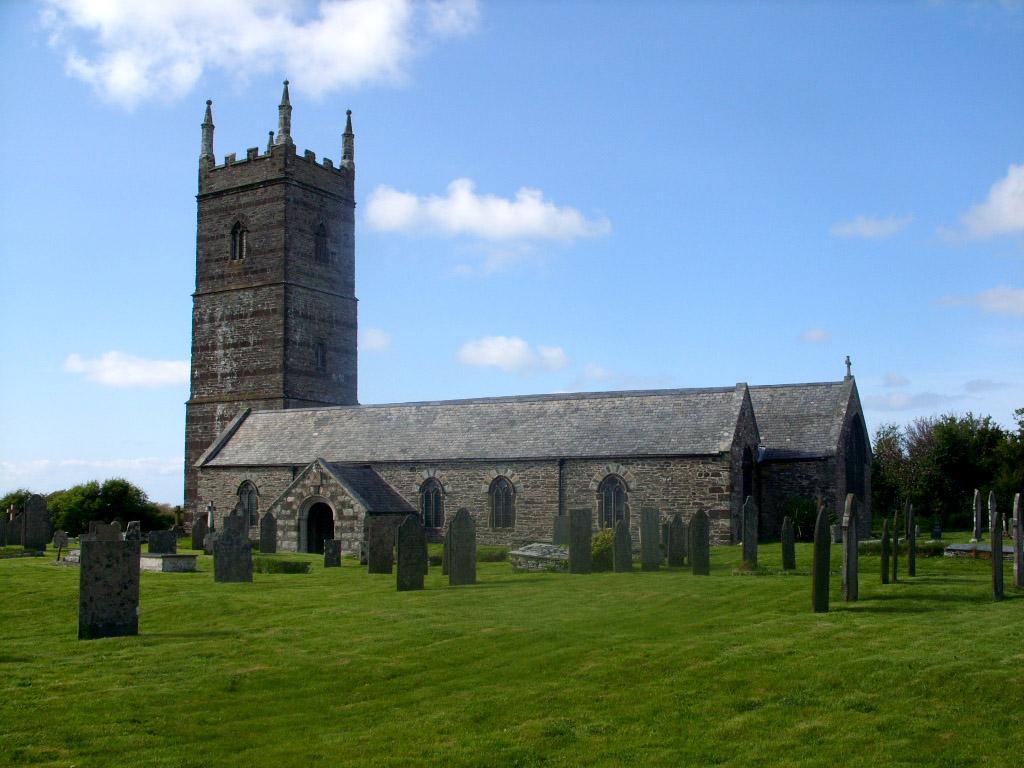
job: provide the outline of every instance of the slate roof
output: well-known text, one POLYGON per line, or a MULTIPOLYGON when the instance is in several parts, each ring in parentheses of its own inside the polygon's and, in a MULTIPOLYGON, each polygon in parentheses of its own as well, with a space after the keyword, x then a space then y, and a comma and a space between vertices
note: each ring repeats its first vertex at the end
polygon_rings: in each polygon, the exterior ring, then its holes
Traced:
POLYGON ((364 463, 402 461, 436 461, 466 459, 501 460, 576 457, 598 458, 649 455, 709 455, 729 450, 743 401, 745 386, 723 388, 662 390, 525 396, 383 405, 343 406, 244 413, 226 429, 197 463, 202 466, 246 466, 307 464, 317 458, 336 463, 364 463))
POLYGON ((835 455, 853 383, 848 381, 766 386, 753 386, 749 388, 765 459, 812 458, 835 455))
POLYGON ((416 511, 402 496, 370 467, 348 466, 324 461, 323 464, 331 474, 363 503, 368 512, 404 512, 415 513, 416 511))

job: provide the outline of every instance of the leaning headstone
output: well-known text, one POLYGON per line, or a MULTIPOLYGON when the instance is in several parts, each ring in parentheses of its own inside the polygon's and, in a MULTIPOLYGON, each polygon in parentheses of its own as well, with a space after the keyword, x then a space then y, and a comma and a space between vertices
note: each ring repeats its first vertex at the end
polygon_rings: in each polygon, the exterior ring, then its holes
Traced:
POLYGON ((177 538, 174 530, 166 530, 164 531, 152 531, 149 533, 148 546, 149 553, 156 554, 177 554, 177 538))
POLYGON ((686 555, 686 539, 687 535, 686 526, 680 514, 675 513, 668 527, 667 550, 667 562, 669 567, 681 567, 685 565, 686 555))
POLYGON ((812 568, 812 612, 829 612, 829 591, 831 542, 829 534, 828 514, 823 503, 819 508, 814 533, 812 568))
POLYGON ((340 567, 342 558, 341 547, 342 542, 338 539, 324 539, 324 568, 340 567))
POLYGON ((475 522, 466 508, 460 508, 449 525, 449 538, 450 550, 448 559, 449 581, 449 586, 476 584, 476 567, 477 555, 475 522))
POLYGON ((660 511, 656 508, 646 507, 641 509, 640 518, 641 571, 655 571, 659 569, 661 560, 660 545, 660 511))
POLYGON ((139 542, 122 539, 120 525, 116 522, 109 525, 100 523, 93 528, 91 533, 81 538, 79 586, 79 617, 78 638, 85 639, 138 635, 140 551, 139 542))
POLYGON ((252 548, 248 536, 248 519, 237 508, 223 520, 223 529, 213 540, 214 582, 253 582, 252 548))
POLYGON ((881 538, 881 584, 887 584, 890 582, 890 535, 888 518, 883 517, 883 524, 881 538))
POLYGON ((553 533, 553 544, 564 546, 568 546, 569 542, 569 516, 565 515, 558 515, 554 518, 553 533))
POLYGON ((752 498, 748 494, 742 508, 743 524, 742 556, 744 566, 749 569, 757 569, 758 527, 758 519, 757 510, 752 498))
POLYGON ((613 549, 613 568, 614 572, 628 572, 632 571, 632 542, 628 524, 624 519, 620 519, 616 523, 614 530, 613 549))
POLYGON ((194 550, 200 550, 204 549, 204 544, 208 528, 205 515, 197 515, 193 522, 191 534, 191 548, 194 550))
POLYGON ((570 523, 569 550, 569 572, 576 574, 589 574, 592 570, 592 513, 590 509, 574 509, 569 512, 570 523))
POLYGON ((976 543, 981 541, 982 537, 982 528, 983 524, 982 509, 982 501, 979 489, 974 489, 973 505, 974 509, 973 530, 971 543, 976 543))
POLYGON ((906 512, 908 536, 907 537, 907 573, 908 577, 912 577, 916 576, 916 525, 914 521, 914 513, 912 504, 909 501, 906 506, 906 512))
POLYGON ((849 493, 846 498, 842 522, 843 533, 842 562, 842 597, 844 601, 850 602, 858 600, 859 592, 857 509, 857 504, 854 494, 849 493))
POLYGON ((1012 532, 1014 549, 1013 570, 1014 585, 1019 588, 1024 588, 1024 521, 1022 517, 1023 512, 1021 502, 1021 493, 1016 493, 1014 497, 1013 508, 1012 532))
POLYGON ((689 556, 692 573, 696 575, 710 575, 710 520, 706 512, 700 510, 693 517, 688 524, 689 536, 689 556))
POLYGON ((395 527, 389 519, 378 517, 370 517, 367 535, 368 542, 367 565, 368 574, 392 574, 393 562, 393 553, 395 542, 395 527))
POLYGON ((47 507, 46 499, 38 494, 33 494, 26 501, 22 512, 23 530, 23 538, 22 545, 26 550, 39 551, 44 551, 51 539, 49 513, 47 507))
POLYGON ((56 560, 61 560, 63 550, 67 549, 69 541, 68 535, 65 531, 59 530, 54 532, 52 542, 54 547, 57 551, 56 560))
POLYGON ((423 527, 417 515, 408 515, 398 528, 396 536, 397 548, 397 591, 420 590, 424 588, 424 578, 426 554, 426 539, 423 527))
POLYGON ((140 521, 129 521, 124 533, 124 537, 126 541, 135 541, 141 543, 142 537, 140 521))
POLYGON ((787 515, 783 520, 781 531, 782 553, 782 566, 784 570, 796 570, 795 544, 795 534, 792 519, 787 515))
POLYGON ((992 574, 992 592, 994 600, 1003 600, 1004 594, 1003 537, 1003 531, 1001 513, 997 509, 994 493, 990 492, 989 497, 989 506, 991 526, 991 552, 992 574))

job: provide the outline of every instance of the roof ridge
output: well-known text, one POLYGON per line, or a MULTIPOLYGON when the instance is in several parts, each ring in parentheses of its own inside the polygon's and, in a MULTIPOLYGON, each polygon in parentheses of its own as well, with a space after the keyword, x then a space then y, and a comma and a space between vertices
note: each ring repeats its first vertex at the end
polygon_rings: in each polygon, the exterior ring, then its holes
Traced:
POLYGON ((844 380, 834 381, 812 382, 774 384, 748 385, 750 389, 762 389, 785 388, 807 387, 816 386, 840 386, 844 384, 844 380))

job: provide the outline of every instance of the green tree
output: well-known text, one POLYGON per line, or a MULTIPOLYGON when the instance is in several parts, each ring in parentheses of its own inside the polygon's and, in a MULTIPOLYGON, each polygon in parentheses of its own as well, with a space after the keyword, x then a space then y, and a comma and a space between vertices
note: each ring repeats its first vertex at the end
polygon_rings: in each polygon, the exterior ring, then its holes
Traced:
POLYGON ((0 499, 0 514, 6 515, 9 508, 12 505, 19 510, 23 508, 26 500, 34 493, 27 489, 22 488, 9 492, 0 499))
POLYGON ((891 423, 883 423, 876 430, 873 443, 871 486, 872 508, 876 519, 889 515, 899 504, 906 494, 909 465, 904 432, 898 425, 891 423))
POLYGON ((110 522, 117 520, 123 525, 132 520, 139 520, 143 530, 163 529, 173 523, 173 517, 162 514, 158 506, 150 501, 143 490, 123 479, 113 478, 103 482, 91 481, 68 489, 52 496, 49 503, 52 514, 54 527, 68 531, 71 535, 77 535, 87 530, 90 521, 110 522))

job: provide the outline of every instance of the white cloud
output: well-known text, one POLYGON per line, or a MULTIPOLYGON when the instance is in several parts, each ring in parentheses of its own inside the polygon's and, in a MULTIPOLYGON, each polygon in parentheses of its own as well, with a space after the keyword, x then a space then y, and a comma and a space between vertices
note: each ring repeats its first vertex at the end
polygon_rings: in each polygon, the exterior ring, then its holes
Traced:
POLYGON ((904 376, 900 374, 892 372, 889 372, 884 375, 883 386, 893 388, 902 387, 909 384, 909 380, 904 376))
POLYGON ((1007 286, 999 286, 968 296, 951 296, 940 299, 939 304, 949 306, 957 306, 968 305, 975 306, 985 313, 1015 316, 1024 316, 1024 289, 1007 286))
POLYGON ((980 239, 999 235, 1024 233, 1024 164, 1010 166, 1005 177, 993 184, 985 201, 972 207, 961 217, 964 233, 969 238, 980 239))
POLYGON ((479 367, 494 367, 510 372, 527 373, 539 370, 557 370, 566 366, 568 362, 567 355, 561 347, 552 347, 540 345, 535 349, 519 337, 490 336, 466 342, 459 348, 457 359, 464 364, 479 367))
POLYGON ((360 351, 383 351, 390 348, 392 339, 390 334, 381 329, 375 328, 364 328, 361 333, 361 338, 359 342, 359 347, 360 351))
POLYGON ((827 341, 831 338, 828 332, 820 328, 811 328, 802 332, 800 336, 801 340, 808 343, 822 343, 827 341))
POLYGON ((607 382, 611 380, 615 377, 614 373, 606 368, 594 363, 589 363, 584 366, 581 376, 584 383, 590 383, 607 382))
POLYGON ((973 379, 965 383, 964 388, 967 393, 975 394, 989 392, 1000 390, 1007 388, 1009 384, 988 379, 973 379))
POLYGON ((402 82, 411 59, 433 38, 465 34, 476 28, 478 11, 475 0, 433 0, 426 4, 405 0, 322 0, 312 15, 304 3, 267 0, 183 0, 143 2, 139 0, 44 0, 42 22, 50 32, 50 44, 64 53, 68 73, 92 85, 103 97, 129 107, 151 98, 177 98, 189 92, 207 70, 220 70, 243 78, 250 74, 278 71, 294 79, 296 88, 317 95, 370 82, 402 82))
POLYGON ((913 220, 913 215, 899 216, 891 216, 883 218, 858 215, 854 219, 834 224, 830 227, 830 233, 835 236, 849 238, 881 239, 895 235, 907 227, 913 220))
POLYGON ((92 359, 86 359, 76 353, 69 355, 64 362, 64 369, 69 372, 83 374, 87 379, 105 385, 117 387, 156 387, 187 384, 189 380, 189 361, 150 360, 130 355, 117 351, 110 351, 92 359))
POLYGON ((524 187, 517 192, 514 199, 476 194, 473 180, 460 177, 449 184, 445 195, 421 197, 385 186, 376 187, 367 204, 367 223, 377 230, 409 233, 432 232, 450 236, 467 235, 489 241, 516 241, 549 240, 569 242, 579 238, 605 236, 612 230, 608 219, 589 220, 573 207, 560 207, 545 199, 541 191, 524 187))

